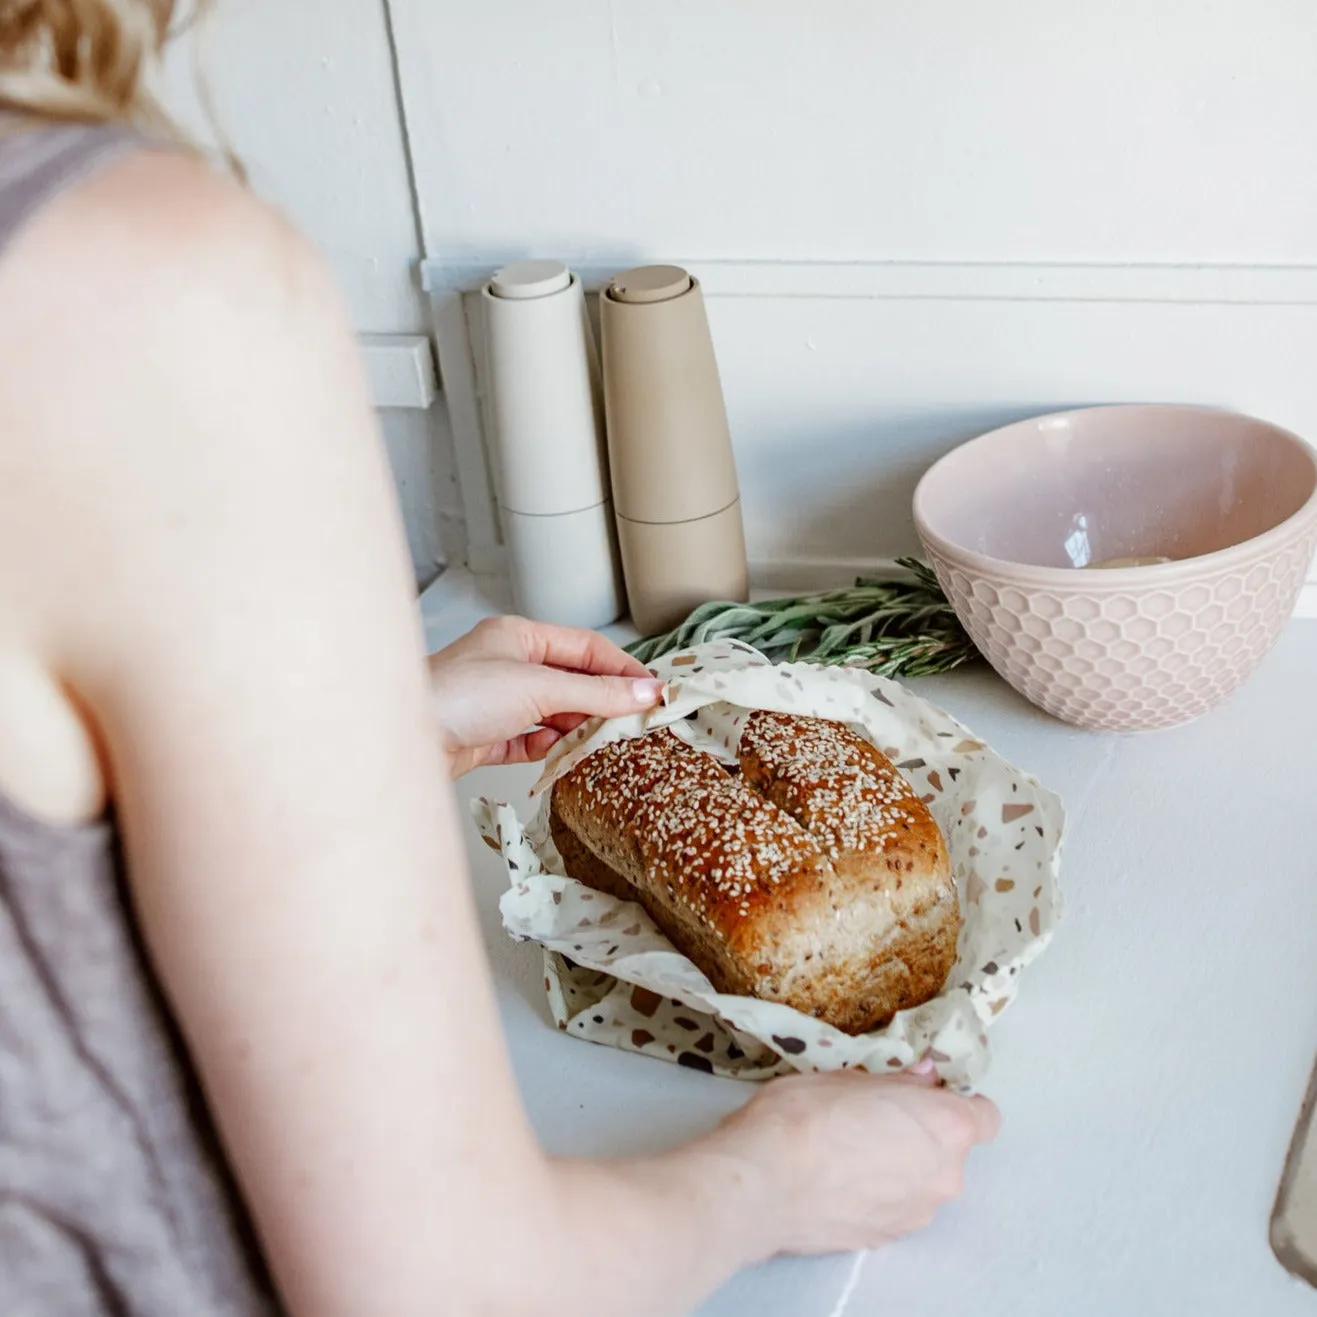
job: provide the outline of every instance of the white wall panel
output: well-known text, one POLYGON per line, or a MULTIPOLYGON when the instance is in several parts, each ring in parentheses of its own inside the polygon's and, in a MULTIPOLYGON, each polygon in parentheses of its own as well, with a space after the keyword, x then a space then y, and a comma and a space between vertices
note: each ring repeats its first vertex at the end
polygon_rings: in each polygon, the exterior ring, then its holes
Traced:
POLYGON ((248 170, 255 190, 282 208, 323 250, 344 292, 363 347, 385 435, 402 503, 418 581, 431 579, 442 560, 463 561, 466 553, 460 505, 452 484, 452 450, 445 412, 436 406, 428 343, 418 337, 428 325, 414 270, 421 253, 383 0, 221 0, 195 34, 181 39, 169 57, 165 81, 167 105, 201 141, 214 141, 200 89, 209 87, 219 127, 248 170))

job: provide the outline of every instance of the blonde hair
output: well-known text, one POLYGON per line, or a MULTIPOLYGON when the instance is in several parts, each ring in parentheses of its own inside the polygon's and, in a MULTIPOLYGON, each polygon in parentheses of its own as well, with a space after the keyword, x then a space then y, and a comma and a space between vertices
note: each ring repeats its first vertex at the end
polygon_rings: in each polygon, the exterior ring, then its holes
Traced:
MULTIPOLYGON (((168 120, 149 89, 150 78, 174 30, 176 0, 0 0, 0 110, 43 120, 94 123, 126 122, 153 131, 170 130, 168 120)), ((207 0, 198 0, 196 11, 204 7, 207 0)))

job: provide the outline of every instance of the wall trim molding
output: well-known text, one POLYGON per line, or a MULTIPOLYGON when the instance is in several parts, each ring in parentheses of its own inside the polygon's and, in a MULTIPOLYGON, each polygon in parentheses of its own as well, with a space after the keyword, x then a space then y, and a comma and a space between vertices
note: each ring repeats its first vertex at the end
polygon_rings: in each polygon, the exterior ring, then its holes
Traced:
MULTIPOLYGON (((1317 266, 1123 264, 761 261, 682 261, 703 283, 706 296, 826 299, 869 298, 956 300, 1130 302, 1268 305, 1317 305, 1317 266)), ((421 286, 430 295, 477 292, 495 268, 525 253, 507 252, 480 261, 469 258, 432 259, 421 262, 421 286)), ((601 289, 615 273, 645 260, 634 255, 605 260, 594 258, 570 263, 588 289, 601 289)))

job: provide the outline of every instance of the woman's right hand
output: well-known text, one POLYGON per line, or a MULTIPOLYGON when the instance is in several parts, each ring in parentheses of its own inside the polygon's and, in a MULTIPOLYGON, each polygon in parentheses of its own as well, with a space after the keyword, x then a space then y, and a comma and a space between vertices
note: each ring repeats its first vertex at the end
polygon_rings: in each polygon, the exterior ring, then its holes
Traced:
POLYGON ((959 1195, 963 1186, 964 1162, 972 1148, 995 1137, 1001 1123, 997 1107, 985 1098, 957 1096, 928 1075, 877 1077, 846 1071, 827 1074, 804 1074, 770 1082, 749 1103, 726 1119, 707 1139, 719 1152, 745 1162, 761 1185, 766 1209, 771 1212, 764 1252, 817 1253, 871 1249, 930 1224, 938 1207, 959 1195))

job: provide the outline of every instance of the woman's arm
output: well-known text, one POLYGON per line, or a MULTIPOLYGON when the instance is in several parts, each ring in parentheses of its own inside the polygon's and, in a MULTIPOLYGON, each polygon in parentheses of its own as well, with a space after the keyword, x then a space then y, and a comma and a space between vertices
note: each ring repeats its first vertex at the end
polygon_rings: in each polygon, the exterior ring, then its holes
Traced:
POLYGON ((86 710, 104 747, 140 922, 286 1300, 294 1313, 344 1314, 613 1312, 623 1292, 630 1312, 680 1313, 739 1264, 782 1248, 836 1247, 900 1232, 949 1194, 967 1146, 991 1131, 991 1110, 909 1085, 777 1085, 716 1134, 666 1158, 609 1167, 552 1163, 539 1152, 515 1094, 478 937, 459 828, 433 723, 403 536, 351 333, 320 264, 283 225, 231 185, 180 159, 145 156, 123 162, 52 209, 11 253, 0 298, 26 310, 24 331, 5 338, 5 434, 17 439, 8 476, 38 515, 0 532, 0 548, 27 563, 30 623, 52 665, 86 710), (590 1209, 629 1222, 629 1256, 574 1255, 571 1225, 590 1209), (881 1169, 895 1139, 922 1157, 901 1186, 881 1169), (851 1230, 822 1227, 824 1201, 851 1230))

